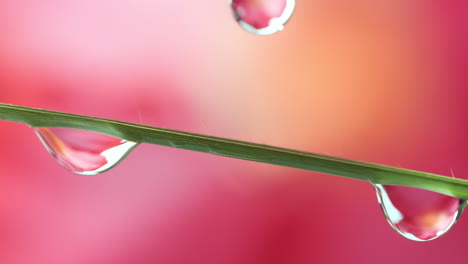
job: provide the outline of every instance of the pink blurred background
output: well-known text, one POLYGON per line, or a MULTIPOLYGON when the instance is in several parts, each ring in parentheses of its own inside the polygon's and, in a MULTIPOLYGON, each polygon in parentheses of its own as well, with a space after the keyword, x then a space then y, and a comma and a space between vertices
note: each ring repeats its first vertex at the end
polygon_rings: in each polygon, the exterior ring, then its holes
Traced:
MULTIPOLYGON (((299 1, 295 13, 283 32, 270 36, 256 36, 242 30, 234 21, 227 1, 93 0, 0 0, 0 102, 115 119, 269 144, 431 172, 468 179, 467 155, 468 2, 452 0, 409 1, 401 0, 327 0, 299 1)), ((47 153, 31 130, 23 124, 0 121, 0 264, 113 263, 459 263, 466 263, 464 253, 468 223, 464 216, 448 234, 432 242, 412 242, 395 233, 385 221, 370 183, 152 145, 140 145, 126 160, 110 171, 93 177, 72 174, 57 164, 47 153)))

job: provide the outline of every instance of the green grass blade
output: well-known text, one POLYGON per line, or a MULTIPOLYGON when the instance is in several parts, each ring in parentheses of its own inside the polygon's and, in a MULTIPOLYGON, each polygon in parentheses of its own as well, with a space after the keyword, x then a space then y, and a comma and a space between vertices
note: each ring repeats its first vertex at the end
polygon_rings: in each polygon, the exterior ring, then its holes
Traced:
POLYGON ((422 172, 375 164, 283 148, 191 133, 112 120, 64 113, 5 104, 0 104, 0 119, 23 123, 33 127, 56 127, 81 129, 105 134, 136 142, 146 143, 189 150, 241 159, 295 168, 372 182, 378 184, 397 185, 420 188, 433 191, 463 199, 468 199, 468 181, 422 172))

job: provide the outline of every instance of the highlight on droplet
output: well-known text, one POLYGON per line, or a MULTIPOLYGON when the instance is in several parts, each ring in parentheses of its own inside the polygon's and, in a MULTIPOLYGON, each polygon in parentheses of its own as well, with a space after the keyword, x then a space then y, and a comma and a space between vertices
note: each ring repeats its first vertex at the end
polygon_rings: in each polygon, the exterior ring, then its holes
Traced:
POLYGON ((83 175, 95 175, 111 169, 130 153, 138 144, 134 142, 98 133, 78 129, 58 128, 34 127, 33 129, 47 150, 54 158, 58 163, 67 169, 75 173, 83 175))
POLYGON ((453 197, 429 191, 409 187, 374 184, 376 190, 378 201, 387 220, 393 229, 406 238, 415 241, 429 241, 438 238, 452 228, 462 213, 466 205, 466 201, 453 197))
POLYGON ((295 0, 230 0, 230 5, 235 18, 241 27, 252 33, 260 35, 266 35, 275 33, 284 29, 285 23, 289 20, 293 13, 295 8, 295 0))

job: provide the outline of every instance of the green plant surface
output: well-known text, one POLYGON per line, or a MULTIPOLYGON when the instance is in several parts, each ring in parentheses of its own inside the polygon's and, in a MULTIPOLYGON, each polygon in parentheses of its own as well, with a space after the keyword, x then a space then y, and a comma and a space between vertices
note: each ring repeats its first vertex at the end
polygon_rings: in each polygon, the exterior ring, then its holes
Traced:
POLYGON ((6 104, 0 104, 0 119, 16 122, 24 123, 32 127, 55 127, 79 129, 100 133, 140 143, 146 143, 195 151, 234 158, 254 161, 350 178, 371 182, 376 184, 397 185, 424 189, 468 200, 468 181, 422 172, 341 158, 266 145, 198 134, 119 121, 32 108, 6 104))

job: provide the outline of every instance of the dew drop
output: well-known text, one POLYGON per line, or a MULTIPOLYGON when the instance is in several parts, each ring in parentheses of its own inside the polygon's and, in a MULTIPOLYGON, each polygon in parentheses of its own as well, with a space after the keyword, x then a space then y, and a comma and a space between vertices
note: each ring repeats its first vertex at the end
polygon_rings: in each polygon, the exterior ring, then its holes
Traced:
POLYGON ((64 128, 56 128, 34 127, 34 131, 48 151, 60 165, 75 173, 83 175, 95 175, 103 172, 113 167, 117 164, 133 150, 137 145, 137 143, 116 138, 111 136, 83 130, 64 128))
POLYGON ((425 190, 400 186, 394 186, 374 184, 380 205, 387 220, 393 229, 406 238, 415 241, 429 241, 437 238, 444 234, 451 229, 461 215, 466 205, 466 201, 453 197, 425 190))
POLYGON ((275 33, 284 29, 284 25, 291 17, 295 8, 295 0, 230 0, 230 5, 235 18, 242 28, 250 32, 260 35, 266 35, 275 33))

